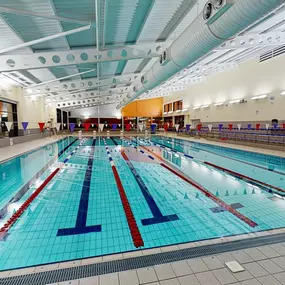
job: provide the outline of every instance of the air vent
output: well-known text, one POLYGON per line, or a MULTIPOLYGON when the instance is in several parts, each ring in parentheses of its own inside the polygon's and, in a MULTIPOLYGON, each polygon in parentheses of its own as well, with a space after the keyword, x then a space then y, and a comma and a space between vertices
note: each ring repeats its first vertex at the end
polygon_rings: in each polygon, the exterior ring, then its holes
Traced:
POLYGON ((284 54, 285 52, 285 45, 284 45, 277 47, 270 51, 264 53, 260 55, 259 62, 263 62, 278 56, 284 54))

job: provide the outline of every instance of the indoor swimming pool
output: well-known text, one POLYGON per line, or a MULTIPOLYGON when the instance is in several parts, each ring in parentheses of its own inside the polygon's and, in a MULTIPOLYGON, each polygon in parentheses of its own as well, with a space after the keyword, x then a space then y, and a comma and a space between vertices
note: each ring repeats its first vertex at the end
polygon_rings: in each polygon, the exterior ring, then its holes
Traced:
POLYGON ((0 211, 1 217, 0 270, 14 269, 112 254, 230 236, 285 227, 284 215, 285 211, 285 167, 284 158, 277 157, 158 136, 153 136, 149 139, 142 137, 134 137, 119 139, 119 137, 86 137, 81 140, 75 137, 68 137, 59 141, 4 162, 0 164, 0 211), (13 224, 8 223, 13 218, 13 224), (21 210, 23 204, 27 205, 21 210))

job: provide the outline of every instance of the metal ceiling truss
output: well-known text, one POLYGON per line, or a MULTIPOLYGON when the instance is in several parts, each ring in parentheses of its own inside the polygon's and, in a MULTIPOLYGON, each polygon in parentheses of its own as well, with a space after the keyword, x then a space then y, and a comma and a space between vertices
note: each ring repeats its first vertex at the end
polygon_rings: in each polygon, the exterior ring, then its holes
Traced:
POLYGON ((115 61, 137 59, 159 57, 161 48, 166 44, 164 43, 150 43, 146 44, 141 44, 118 47, 110 47, 107 49, 98 51, 97 49, 79 49, 68 51, 58 51, 20 55, 4 55, 0 56, 0 71, 5 72, 17 70, 30 69, 44 68, 60 66, 64 66, 91 63, 97 63, 115 61))
POLYGON ((59 95, 52 96, 46 96, 45 99, 46 102, 54 102, 58 103, 63 102, 70 100, 79 100, 102 97, 106 98, 114 96, 113 97, 119 100, 124 95, 128 93, 128 91, 119 92, 115 92, 108 90, 104 91, 92 91, 86 92, 86 91, 69 94, 68 93, 59 95))
POLYGON ((277 31, 273 32, 271 32, 260 34, 247 34, 242 36, 238 36, 232 39, 227 41, 220 46, 217 50, 233 50, 243 48, 250 48, 274 46, 285 44, 285 32, 277 31))
POLYGON ((140 82, 140 78, 142 74, 138 73, 139 74, 126 74, 118 76, 113 76, 106 78, 101 78, 98 82, 98 78, 93 78, 81 80, 70 80, 63 82, 53 82, 49 84, 44 84, 39 86, 31 87, 25 90, 24 96, 25 95, 29 96, 34 95, 44 94, 54 92, 63 92, 76 90, 81 89, 101 88, 103 87, 115 85, 117 86, 122 85, 130 85, 134 83, 140 82))

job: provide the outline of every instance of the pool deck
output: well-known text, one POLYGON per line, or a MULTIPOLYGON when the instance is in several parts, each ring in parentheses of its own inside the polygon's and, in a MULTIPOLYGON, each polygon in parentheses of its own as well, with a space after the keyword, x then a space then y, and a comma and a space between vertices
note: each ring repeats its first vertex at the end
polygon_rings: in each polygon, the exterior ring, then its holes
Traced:
MULTIPOLYGON (((137 285, 141 284, 150 285, 225 285, 229 284, 236 285, 276 285, 285 284, 285 238, 284 242, 226 252, 219 254, 202 256, 198 258, 184 259, 171 263, 165 263, 144 268, 123 271, 80 279, 61 282, 51 284, 90 285, 137 285), (225 262, 236 261, 246 270, 238 273, 233 273, 226 267, 225 262)), ((89 265, 131 258, 138 258, 150 255, 158 255, 167 252, 184 250, 232 242, 239 240, 251 239, 263 236, 272 236, 280 234, 285 234, 285 228, 274 230, 202 241, 144 250, 72 261, 0 272, 0 284, 2 284, 1 279, 9 277, 4 284, 22 284, 12 282, 13 276, 36 274, 42 272, 65 269, 81 266, 85 267, 89 265), (5 283, 10 279, 12 283, 5 283)), ((43 146, 56 141, 63 136, 54 137, 50 138, 45 138, 0 149, 0 161, 4 161, 10 158, 43 146)), ((167 137, 175 137, 180 139, 228 147, 232 148, 285 157, 285 151, 272 150, 226 143, 210 141, 203 139, 196 139, 178 136, 168 132, 167 137)), ((47 283, 30 283, 33 284, 49 284, 47 283)), ((137 135, 132 132, 132 136, 137 135)))

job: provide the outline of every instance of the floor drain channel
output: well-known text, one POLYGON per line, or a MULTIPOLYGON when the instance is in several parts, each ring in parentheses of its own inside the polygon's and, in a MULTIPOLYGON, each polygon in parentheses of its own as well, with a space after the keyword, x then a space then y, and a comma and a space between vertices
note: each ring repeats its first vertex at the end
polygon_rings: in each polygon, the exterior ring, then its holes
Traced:
POLYGON ((246 239, 229 242, 225 242, 221 244, 214 244, 203 246, 178 250, 156 254, 104 262, 81 266, 44 272, 30 274, 3 278, 0 279, 0 285, 43 285, 90 277, 100 275, 152 266, 167 263, 188 259, 212 255, 249 248, 277 243, 281 243, 285 241, 285 233, 246 239))

